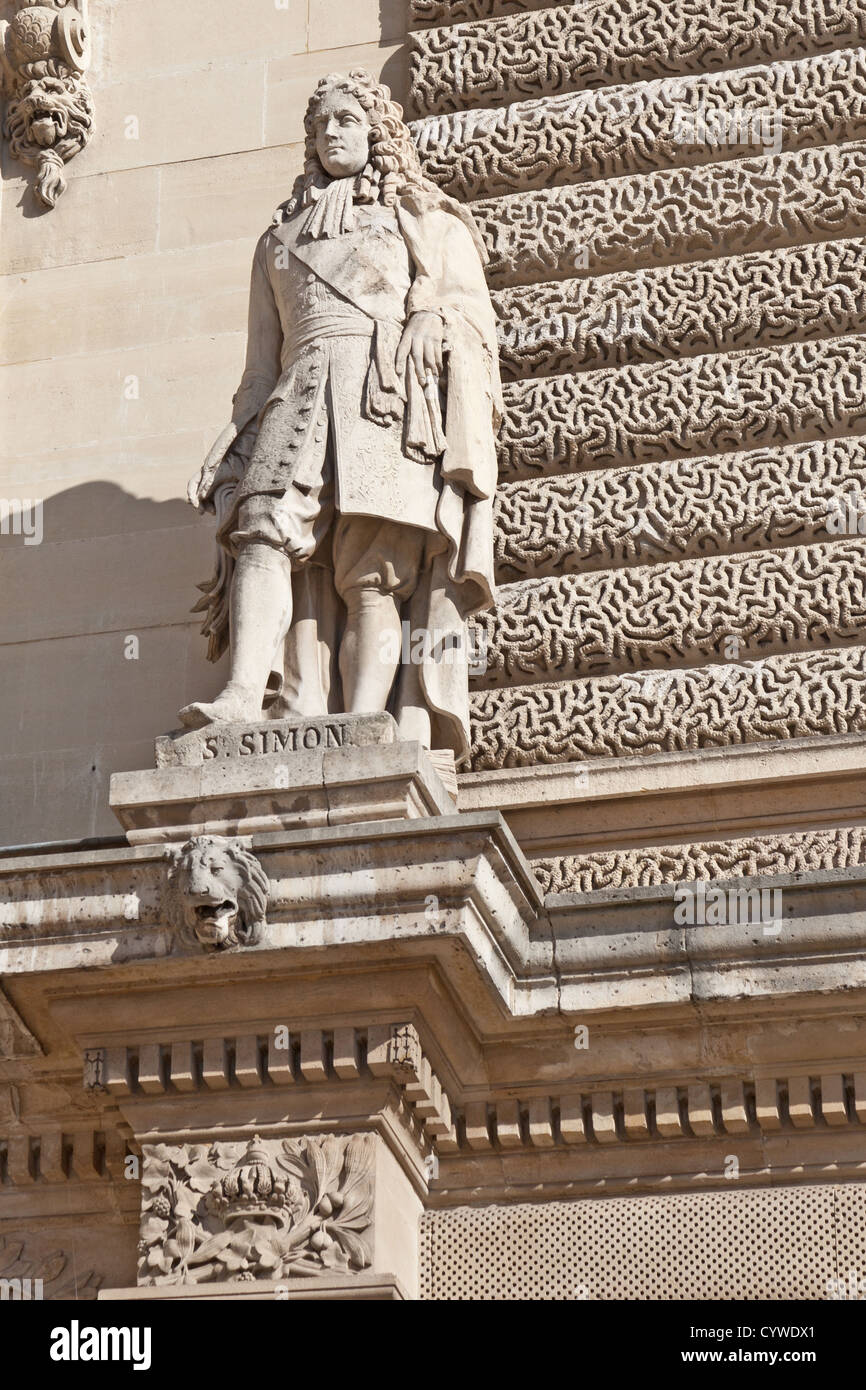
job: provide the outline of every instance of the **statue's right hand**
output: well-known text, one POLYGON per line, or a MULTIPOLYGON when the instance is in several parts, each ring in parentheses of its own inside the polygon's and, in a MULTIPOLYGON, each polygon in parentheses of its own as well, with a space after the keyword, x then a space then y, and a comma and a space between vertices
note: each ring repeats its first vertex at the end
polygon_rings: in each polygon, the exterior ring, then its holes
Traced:
POLYGON ((229 456, 235 452, 233 447, 238 439, 238 428, 233 421, 223 431, 209 452, 199 473, 190 481, 187 491, 188 501, 201 512, 214 509, 211 500, 215 488, 220 482, 235 479, 240 476, 232 465, 229 456))
POLYGON ((214 477, 213 470, 206 462, 197 474, 190 480, 187 490, 187 496, 191 505, 201 512, 205 510, 204 504, 211 489, 214 477))

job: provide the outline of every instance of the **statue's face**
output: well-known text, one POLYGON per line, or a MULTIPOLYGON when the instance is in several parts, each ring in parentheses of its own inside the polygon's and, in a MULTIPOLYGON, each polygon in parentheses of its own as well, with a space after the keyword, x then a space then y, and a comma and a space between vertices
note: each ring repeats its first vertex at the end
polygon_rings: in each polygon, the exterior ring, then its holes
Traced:
POLYGON ((369 151, 370 122, 367 114, 356 99, 347 93, 334 90, 325 96, 314 119, 317 155, 327 174, 335 178, 351 176, 361 172, 368 161, 369 151))

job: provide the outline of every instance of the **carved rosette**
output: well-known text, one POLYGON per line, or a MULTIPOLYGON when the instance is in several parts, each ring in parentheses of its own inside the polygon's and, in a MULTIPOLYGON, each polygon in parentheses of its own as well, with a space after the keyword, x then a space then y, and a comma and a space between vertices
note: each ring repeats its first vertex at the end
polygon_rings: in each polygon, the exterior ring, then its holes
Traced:
POLYGON ((216 1143, 209 1146, 145 1146, 140 1241, 139 1285, 150 1285, 279 1279, 299 1275, 360 1271, 370 1265, 374 1182, 375 1137, 366 1133, 347 1136, 328 1135, 290 1140, 261 1140, 258 1136, 246 1143, 216 1143))
POLYGON ((179 942, 188 946, 198 946, 209 952, 256 944, 264 930, 269 892, 268 878, 258 859, 235 840, 217 836, 197 836, 181 847, 169 849, 162 903, 163 915, 174 931, 179 942))
POLYGON ((84 75, 91 55, 87 21, 87 0, 17 0, 18 10, 11 22, 0 23, 0 49, 6 105, 4 129, 13 157, 37 169, 36 194, 46 206, 53 208, 67 186, 63 167, 84 148, 91 136, 93 123, 93 99, 84 75))

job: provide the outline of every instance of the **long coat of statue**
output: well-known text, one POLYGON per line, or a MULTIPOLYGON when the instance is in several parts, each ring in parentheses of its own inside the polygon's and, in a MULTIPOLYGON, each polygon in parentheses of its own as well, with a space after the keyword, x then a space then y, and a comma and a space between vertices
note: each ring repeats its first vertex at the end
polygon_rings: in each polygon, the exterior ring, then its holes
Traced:
MULTIPOLYGON (((205 464, 214 475, 207 502, 217 513, 224 557, 200 607, 207 607, 212 660, 227 643, 226 594, 231 575, 231 540, 242 501, 312 486, 321 478, 326 453, 333 473, 337 514, 393 521, 429 532, 428 561, 407 607, 408 634, 423 634, 420 684, 432 719, 433 746, 452 750, 459 761, 468 755, 467 618, 494 603, 492 512, 496 478, 494 431, 501 409, 495 319, 483 271, 484 253, 471 217, 452 200, 428 188, 401 194, 392 208, 364 195, 365 179, 359 176, 334 180, 297 211, 284 204, 256 247, 251 282, 247 360, 230 422, 205 464), (407 317, 422 310, 441 315, 448 352, 442 383, 423 386, 410 368, 399 377, 394 358, 407 317)), ((324 545, 293 577, 294 615, 285 647, 281 689, 271 715, 321 714, 342 708, 336 661, 342 614, 329 551, 324 545)), ((402 683, 398 673, 391 709, 399 721, 402 683)))

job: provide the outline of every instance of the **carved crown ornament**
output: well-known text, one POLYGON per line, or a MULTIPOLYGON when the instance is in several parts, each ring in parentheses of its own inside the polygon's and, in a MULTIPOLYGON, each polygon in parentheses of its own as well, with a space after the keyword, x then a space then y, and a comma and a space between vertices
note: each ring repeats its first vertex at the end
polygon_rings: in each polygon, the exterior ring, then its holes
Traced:
POLYGON ((90 43, 87 19, 87 0, 15 0, 17 11, 11 21, 0 22, 0 60, 3 91, 6 101, 4 131, 13 157, 37 169, 36 194, 43 204, 52 209, 68 185, 63 168, 89 142, 93 125, 93 100, 84 76, 90 60, 90 43))
POLYGON ((373 1216, 375 1137, 369 1134, 331 1135, 279 1140, 252 1139, 249 1143, 215 1143, 208 1146, 146 1146, 139 1253, 139 1284, 151 1285, 282 1278, 297 1275, 361 1271, 373 1261, 370 1239, 373 1216))

